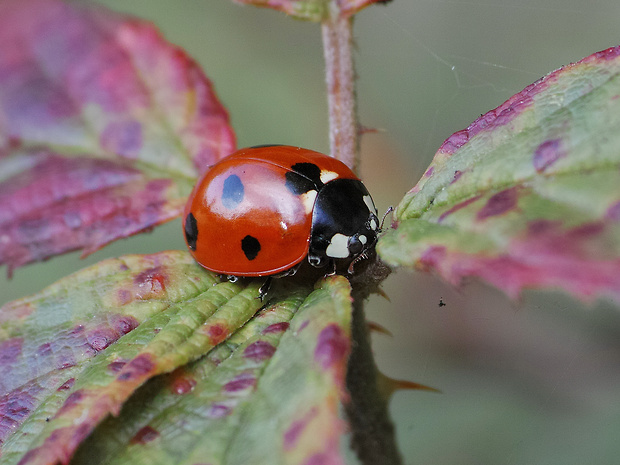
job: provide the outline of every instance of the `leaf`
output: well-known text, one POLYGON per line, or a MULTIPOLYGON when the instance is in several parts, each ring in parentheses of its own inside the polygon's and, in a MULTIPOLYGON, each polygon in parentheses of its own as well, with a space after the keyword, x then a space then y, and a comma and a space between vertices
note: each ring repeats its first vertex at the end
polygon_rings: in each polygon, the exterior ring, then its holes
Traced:
POLYGON ((197 176, 210 164, 234 150, 234 136, 226 113, 201 70, 183 51, 165 41, 155 27, 146 22, 112 13, 101 8, 53 0, 5 0, 0 5, 0 188, 0 264, 7 264, 10 272, 13 268, 69 251, 81 249, 88 255, 113 240, 134 234, 179 216, 197 176))
POLYGON ((117 414, 125 400, 148 379, 158 374, 169 372, 201 356, 225 340, 251 317, 261 305, 258 295, 259 283, 218 283, 219 279, 196 264, 187 252, 171 251, 147 256, 130 255, 105 261, 63 279, 36 295, 10 303, 0 309, 0 368, 3 374, 0 380, 0 441, 2 453, 0 463, 31 463, 43 464, 66 463, 82 440, 110 413, 117 414))
POLYGON ((227 341, 200 360, 167 376, 154 379, 132 397, 118 417, 106 420, 82 446, 72 464, 125 463, 229 464, 312 463, 343 463, 338 447, 344 431, 344 423, 339 417, 339 407, 345 399, 344 378, 350 344, 349 333, 351 309, 348 282, 341 277, 329 278, 308 297, 305 291, 293 291, 291 296, 262 310, 227 341))
POLYGON ((345 463, 339 448, 347 428, 339 415, 346 398, 345 378, 350 347, 351 300, 349 282, 341 276, 326 278, 315 291, 284 282, 282 291, 273 295, 274 302, 252 317, 262 302, 257 298, 259 282, 219 283, 219 279, 196 264, 187 252, 171 251, 147 256, 132 255, 104 261, 65 278, 36 295, 7 304, 0 311, 0 362, 3 376, 0 380, 0 464, 46 464, 67 463, 78 447, 110 413, 121 416, 105 420, 78 454, 73 463, 105 463, 135 460, 162 463, 345 463), (131 396, 148 379, 163 373, 170 373, 153 379, 131 396))
POLYGON ((395 214, 395 228, 379 240, 378 251, 388 264, 411 266, 435 271, 455 284, 468 275, 480 277, 515 297, 524 287, 558 287, 585 301, 603 295, 620 298, 620 47, 614 47, 592 55, 576 63, 555 71, 526 88, 496 109, 480 117, 466 129, 456 133, 444 142, 422 179, 402 200, 395 214))
POLYGON ((330 17, 334 9, 340 17, 345 17, 352 16, 364 8, 375 3, 386 4, 392 0, 342 0, 335 2, 332 0, 232 0, 237 3, 250 4, 260 7, 266 7, 281 11, 298 19, 320 22, 330 17))

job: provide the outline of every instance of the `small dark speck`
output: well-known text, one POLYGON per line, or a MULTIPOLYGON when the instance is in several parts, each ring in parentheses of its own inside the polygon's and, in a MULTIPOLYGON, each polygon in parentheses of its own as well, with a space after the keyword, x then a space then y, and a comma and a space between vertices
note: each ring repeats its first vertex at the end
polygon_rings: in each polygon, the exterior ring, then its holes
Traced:
POLYGON ((443 300, 443 298, 440 298, 438 305, 439 307, 443 307, 447 305, 443 300))
POLYGON ((50 418, 48 417, 44 420, 47 422, 51 421, 50 420, 50 418))

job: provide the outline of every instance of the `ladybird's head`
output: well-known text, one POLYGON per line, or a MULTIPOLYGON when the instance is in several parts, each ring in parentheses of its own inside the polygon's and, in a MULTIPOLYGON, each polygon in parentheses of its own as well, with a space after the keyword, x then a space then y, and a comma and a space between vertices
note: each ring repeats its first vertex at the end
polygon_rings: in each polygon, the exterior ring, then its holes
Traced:
POLYGON ((361 260, 367 258, 367 254, 375 245, 380 229, 377 210, 371 197, 362 182, 356 179, 337 179, 326 184, 319 192, 314 205, 308 260, 314 267, 322 267, 331 262, 346 260, 350 262, 349 273, 353 273, 353 266, 361 260))

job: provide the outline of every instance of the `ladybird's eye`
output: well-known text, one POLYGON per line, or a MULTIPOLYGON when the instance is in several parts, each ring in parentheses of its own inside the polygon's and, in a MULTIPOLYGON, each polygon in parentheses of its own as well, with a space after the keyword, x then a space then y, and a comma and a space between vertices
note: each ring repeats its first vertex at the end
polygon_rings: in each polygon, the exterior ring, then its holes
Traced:
POLYGON ((349 256, 353 256, 357 255, 363 251, 364 245, 367 241, 366 236, 356 234, 350 238, 348 244, 349 256))

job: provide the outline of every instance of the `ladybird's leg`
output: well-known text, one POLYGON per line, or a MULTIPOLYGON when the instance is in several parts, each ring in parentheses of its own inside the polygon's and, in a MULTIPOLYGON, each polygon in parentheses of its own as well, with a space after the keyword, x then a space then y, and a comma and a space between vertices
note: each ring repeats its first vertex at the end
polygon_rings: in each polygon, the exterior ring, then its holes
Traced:
POLYGON ((332 276, 336 275, 337 270, 336 267, 336 263, 334 259, 329 259, 329 261, 327 263, 327 270, 329 270, 329 272, 326 272, 325 277, 332 276))
POLYGON ((357 263, 363 260, 368 259, 368 256, 365 250, 363 252, 356 256, 351 262, 348 267, 347 272, 350 276, 354 274, 354 268, 357 263))
POLYGON ((328 263, 328 258, 325 254, 313 253, 313 252, 311 247, 311 251, 308 254, 308 255, 307 259, 310 264, 311 265, 316 268, 321 268, 325 267, 328 263))
POLYGON ((231 275, 226 275, 226 279, 231 283, 235 283, 238 282, 239 278, 239 276, 231 275))
POLYGON ((299 269, 301 265, 301 262, 296 265, 292 267, 287 270, 276 275, 273 277, 279 278, 293 276, 296 274, 299 269))
POLYGON ((259 297, 262 303, 264 301, 267 294, 271 286, 272 282, 273 276, 268 276, 265 281, 261 286, 259 289, 259 297))

